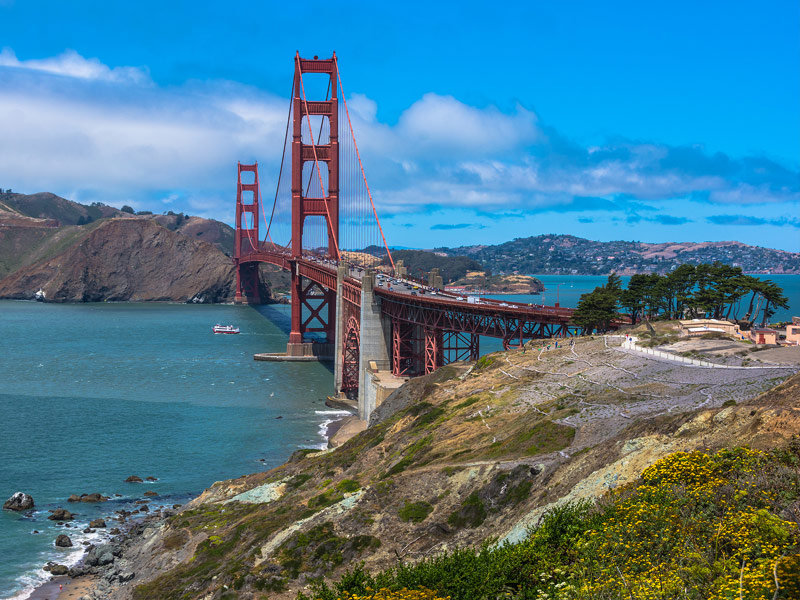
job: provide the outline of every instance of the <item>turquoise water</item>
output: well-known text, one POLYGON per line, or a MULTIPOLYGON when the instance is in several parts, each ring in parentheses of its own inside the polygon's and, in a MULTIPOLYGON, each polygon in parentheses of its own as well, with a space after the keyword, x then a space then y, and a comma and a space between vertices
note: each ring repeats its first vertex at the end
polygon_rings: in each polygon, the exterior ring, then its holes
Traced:
POLYGON ((89 536, 59 527, 46 519, 47 510, 60 506, 79 512, 76 521, 82 527, 91 519, 129 505, 149 489, 159 493, 158 504, 182 503, 216 481, 280 465, 296 448, 321 445, 320 425, 333 416, 322 401, 332 390, 332 373, 320 363, 290 364, 255 362, 251 356, 257 352, 285 350, 287 307, 252 307, 155 304, 107 304, 61 305, 0 300, 0 420, 5 428, 0 440, 0 503, 17 490, 33 495, 37 508, 31 517, 0 510, 0 598, 13 597, 45 575, 38 570, 48 559, 71 564, 83 553, 80 549, 56 550, 52 543, 58 533, 68 533, 76 545, 89 536), (72 493, 121 494, 103 505, 68 504, 65 499, 72 493), (212 335, 211 328, 216 323, 239 325, 241 335, 212 335), (130 484, 123 481, 131 474, 159 477, 156 483, 130 484))

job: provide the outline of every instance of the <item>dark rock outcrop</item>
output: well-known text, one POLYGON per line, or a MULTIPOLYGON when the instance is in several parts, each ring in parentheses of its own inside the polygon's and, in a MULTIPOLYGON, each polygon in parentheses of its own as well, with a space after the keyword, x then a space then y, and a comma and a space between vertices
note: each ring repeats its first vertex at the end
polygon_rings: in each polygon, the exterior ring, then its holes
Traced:
POLYGON ((67 566, 59 564, 49 563, 43 567, 43 570, 48 571, 54 576, 65 575, 67 574, 69 570, 67 566))
POLYGON ((143 482, 141 478, 135 475, 132 475, 125 479, 125 482, 130 482, 139 483, 143 482))
POLYGON ((60 521, 66 521, 71 520, 74 518, 72 513, 60 507, 50 512, 52 513, 47 517, 49 520, 60 521))
POLYGON ((100 518, 93 520, 89 523, 89 527, 94 528, 105 528, 106 524, 104 520, 100 518))
POLYGON ((23 492, 15 492, 3 505, 3 509, 15 511, 21 511, 33 508, 35 504, 33 498, 29 495, 23 492))
POLYGON ((71 547, 74 545, 68 535, 62 534, 57 536, 55 542, 55 546, 60 547, 71 547))
POLYGON ((71 495, 68 499, 68 502, 103 502, 108 500, 110 498, 97 493, 93 493, 91 494, 82 494, 79 496, 75 494, 71 495))

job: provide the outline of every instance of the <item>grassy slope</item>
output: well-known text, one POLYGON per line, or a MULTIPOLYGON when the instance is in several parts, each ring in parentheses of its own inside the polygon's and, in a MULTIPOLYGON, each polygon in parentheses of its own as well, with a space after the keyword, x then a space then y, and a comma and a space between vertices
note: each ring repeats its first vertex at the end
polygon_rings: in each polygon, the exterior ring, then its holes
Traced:
POLYGON ((727 408, 726 424, 733 418, 740 420, 709 436, 710 419, 718 410, 662 416, 634 423, 620 435, 597 446, 579 451, 570 448, 576 431, 563 423, 576 409, 567 400, 555 398, 527 411, 519 405, 518 386, 538 383, 539 374, 531 373, 523 381, 507 379, 499 355, 482 358, 468 374, 466 367, 448 366, 427 377, 411 380, 388 404, 397 409, 335 451, 322 454, 300 454, 276 470, 217 484, 188 510, 171 519, 167 535, 196 546, 193 559, 137 588, 137 598, 191 598, 216 589, 214 597, 226 597, 223 586, 281 598, 293 598, 300 582, 329 576, 353 561, 364 560, 372 572, 449 548, 474 545, 505 532, 523 516, 564 496, 582 485, 585 478, 627 461, 645 467, 665 454, 643 454, 635 460, 623 451, 629 438, 679 437, 687 449, 703 444, 726 445, 735 437, 773 444, 779 431, 796 430, 799 421, 793 406, 780 413, 766 412, 764 399, 756 410, 746 406, 727 408), (217 504, 222 499, 265 484, 285 493, 279 499, 263 504, 217 504), (572 454, 570 461, 557 458, 563 448, 572 454), (777 425, 767 434, 763 424, 769 421, 777 425))

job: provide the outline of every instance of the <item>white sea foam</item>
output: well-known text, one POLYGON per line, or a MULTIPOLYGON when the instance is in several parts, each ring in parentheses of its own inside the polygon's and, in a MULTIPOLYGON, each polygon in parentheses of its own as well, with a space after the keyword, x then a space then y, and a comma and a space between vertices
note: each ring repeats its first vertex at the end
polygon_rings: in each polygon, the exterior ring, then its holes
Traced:
POLYGON ((335 421, 347 416, 351 416, 354 414, 350 411, 335 409, 330 410, 315 410, 315 414, 327 417, 318 425, 318 434, 324 441, 314 447, 323 450, 328 449, 328 437, 327 433, 329 425, 335 421))

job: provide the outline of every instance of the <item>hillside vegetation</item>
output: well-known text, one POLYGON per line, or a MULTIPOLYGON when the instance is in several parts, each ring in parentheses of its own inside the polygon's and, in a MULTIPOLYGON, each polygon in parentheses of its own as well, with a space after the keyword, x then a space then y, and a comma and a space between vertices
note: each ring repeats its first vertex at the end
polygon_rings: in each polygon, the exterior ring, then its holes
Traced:
POLYGON ((442 256, 432 252, 417 250, 396 250, 391 253, 394 261, 402 260, 407 268, 409 276, 416 277, 425 277, 434 268, 438 268, 445 284, 464 278, 468 271, 483 271, 484 269, 481 264, 473 259, 462 256, 442 256))
POLYGON ((782 582, 797 553, 797 450, 791 439, 800 427, 800 412, 793 398, 800 384, 794 365, 776 371, 700 369, 653 361, 617 348, 602 338, 579 338, 575 346, 554 348, 553 343, 485 356, 475 363, 445 366, 428 376, 410 380, 379 407, 368 429, 331 452, 300 451, 279 468, 219 483, 141 538, 115 568, 136 571, 136 579, 114 598, 170 598, 362 598, 625 598, 668 598, 735 597, 744 559, 743 597, 756 598, 765 585, 764 574, 776 564, 782 582))

